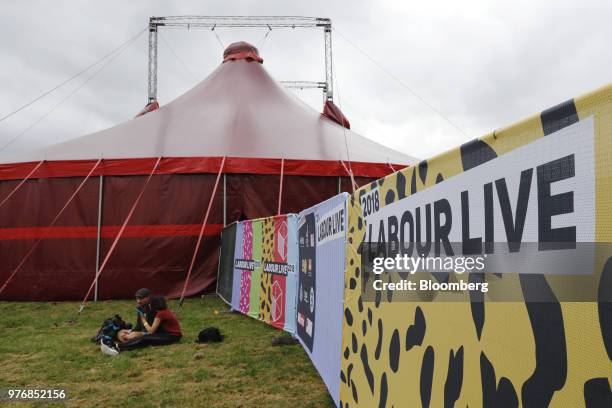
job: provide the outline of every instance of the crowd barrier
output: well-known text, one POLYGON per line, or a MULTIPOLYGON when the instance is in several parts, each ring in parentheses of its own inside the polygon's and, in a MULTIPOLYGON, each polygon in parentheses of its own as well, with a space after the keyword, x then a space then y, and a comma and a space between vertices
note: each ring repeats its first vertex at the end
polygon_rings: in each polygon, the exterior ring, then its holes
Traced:
POLYGON ((237 222, 225 227, 222 234, 222 243, 217 292, 221 298, 235 310, 296 335, 323 379, 336 404, 339 404, 340 368, 340 354, 342 330, 346 224, 346 205, 348 194, 344 193, 303 211, 298 215, 292 214, 267 218, 237 222))
MULTIPOLYGON (((277 217, 236 223, 234 244, 229 230, 223 241, 223 256, 230 256, 233 246, 231 305, 235 309, 295 334, 317 368, 338 407, 444 406, 606 406, 611 401, 612 353, 612 254, 609 249, 612 233, 612 87, 565 102, 530 118, 360 188, 351 195, 341 195, 286 218, 289 231, 286 263, 296 266, 285 280, 285 324, 274 324, 261 298, 278 275, 262 276, 264 263, 273 261, 277 217), (460 281, 491 285, 491 292, 465 291, 420 293, 417 298, 398 299, 398 292, 388 291, 369 299, 366 288, 373 283, 364 269, 365 244, 373 243, 386 250, 417 251, 411 255, 437 255, 442 247, 447 254, 457 243, 462 249, 478 247, 483 255, 495 256, 500 247, 507 248, 510 267, 521 259, 547 259, 543 265, 557 269, 544 271, 524 263, 515 271, 485 269, 480 273, 427 273, 431 281, 447 284, 460 281), (578 298, 575 283, 590 282, 578 298)), ((228 268, 225 259, 220 266, 220 293, 227 302, 228 268)))

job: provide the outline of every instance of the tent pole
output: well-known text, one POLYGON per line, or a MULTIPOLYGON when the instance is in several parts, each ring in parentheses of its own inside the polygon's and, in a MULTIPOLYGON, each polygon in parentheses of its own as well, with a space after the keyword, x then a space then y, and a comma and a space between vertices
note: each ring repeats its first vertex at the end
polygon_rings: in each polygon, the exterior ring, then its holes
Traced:
POLYGON ((332 33, 331 20, 329 24, 324 26, 325 59, 326 82, 325 97, 326 101, 333 101, 333 73, 332 50, 332 33))
POLYGON ((157 76, 158 34, 158 26, 151 17, 149 25, 149 43, 148 66, 148 102, 150 103, 156 101, 157 93, 157 76))
POLYGON ((103 193, 103 177, 102 173, 99 177, 99 189, 98 212, 97 237, 96 250, 96 276, 94 292, 94 301, 98 301, 98 273, 100 265, 101 239, 102 215, 103 193))
POLYGON ((223 177, 223 226, 225 227, 227 224, 227 204, 226 185, 226 175, 224 172, 223 177))
POLYGON ((280 183, 279 190, 278 206, 277 215, 280 215, 281 213, 282 194, 283 190, 284 167, 284 158, 282 158, 281 161, 280 183))
POLYGON ((342 191, 341 186, 341 176, 338 176, 338 193, 339 195, 342 191))
POLYGON ((155 163, 141 189, 125 219, 114 240, 106 254, 106 255, 94 279, 89 287, 87 292, 79 308, 78 315, 82 312, 89 297, 98 279, 105 267, 110 257, 114 251, 119 240, 123 234, 132 216, 142 197, 149 182, 160 164, 162 157, 160 156, 155 163))

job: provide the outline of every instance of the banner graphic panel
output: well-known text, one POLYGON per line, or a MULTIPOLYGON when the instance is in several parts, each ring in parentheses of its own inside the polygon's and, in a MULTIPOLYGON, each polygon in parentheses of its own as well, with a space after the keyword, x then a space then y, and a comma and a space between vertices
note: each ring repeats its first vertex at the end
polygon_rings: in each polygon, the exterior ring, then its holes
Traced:
POLYGON ((610 397, 612 344, 610 304, 612 295, 612 255, 609 251, 612 233, 612 86, 569 101, 533 117, 381 179, 356 191, 348 201, 347 258, 345 277, 340 394, 340 401, 353 407, 390 406, 605 406, 610 397), (440 266, 428 272, 420 270, 413 274, 398 266, 404 255, 423 262, 450 254, 455 266, 458 255, 484 258, 484 269, 469 267, 467 271, 443 271, 440 266), (499 301, 509 295, 513 301, 499 301), (575 297, 577 292, 591 297, 575 297))
MULTIPOLYGON (((235 229, 235 239, 232 256, 233 274, 231 301, 232 308, 237 311, 263 321, 277 328, 286 330, 291 333, 295 333, 295 321, 297 289, 297 215, 290 214, 260 219, 237 222, 235 229)), ((229 253, 229 248, 221 248, 223 253, 229 253)), ((220 265, 225 265, 227 261, 223 260, 220 265)), ((231 244, 226 242, 227 247, 231 244)))
POLYGON ((317 205, 301 212, 298 218, 299 274, 297 312, 297 332, 298 338, 319 372, 336 404, 339 404, 340 369, 342 334, 343 291, 345 263, 346 213, 346 202, 349 194, 343 193, 317 205))

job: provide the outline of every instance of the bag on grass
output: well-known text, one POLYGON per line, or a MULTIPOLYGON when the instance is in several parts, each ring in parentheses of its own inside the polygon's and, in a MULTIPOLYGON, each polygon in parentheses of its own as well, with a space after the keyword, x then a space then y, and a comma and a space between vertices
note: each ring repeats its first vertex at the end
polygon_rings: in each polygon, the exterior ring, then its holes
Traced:
POLYGON ((220 332, 218 328, 214 327, 208 327, 200 331, 196 340, 196 343, 219 342, 223 340, 224 336, 220 332))
POLYGON ((90 340, 95 343, 100 343, 100 341, 109 346, 113 345, 113 342, 116 337, 119 330, 126 329, 128 330, 132 328, 132 325, 127 323, 122 319, 120 315, 117 314, 105 320, 104 320, 100 328, 96 334, 90 340))

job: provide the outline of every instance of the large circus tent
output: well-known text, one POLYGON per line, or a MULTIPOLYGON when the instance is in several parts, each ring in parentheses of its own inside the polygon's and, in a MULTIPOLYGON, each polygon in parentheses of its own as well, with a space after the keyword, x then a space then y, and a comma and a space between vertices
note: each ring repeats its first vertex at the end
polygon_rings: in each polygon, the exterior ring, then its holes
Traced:
POLYGON ((106 299, 131 297, 136 289, 143 286, 166 296, 192 295, 213 290, 216 279, 220 231, 225 224, 238 220, 299 211, 338 193, 379 178, 416 161, 411 157, 376 143, 350 130, 348 122, 334 104, 326 103, 323 115, 314 110, 270 77, 255 47, 242 43, 228 47, 220 66, 193 88, 173 101, 160 107, 155 102, 136 118, 108 129, 43 148, 0 158, 0 300, 80 300, 96 282, 89 298, 106 299), (191 270, 188 288, 183 284, 191 270))

